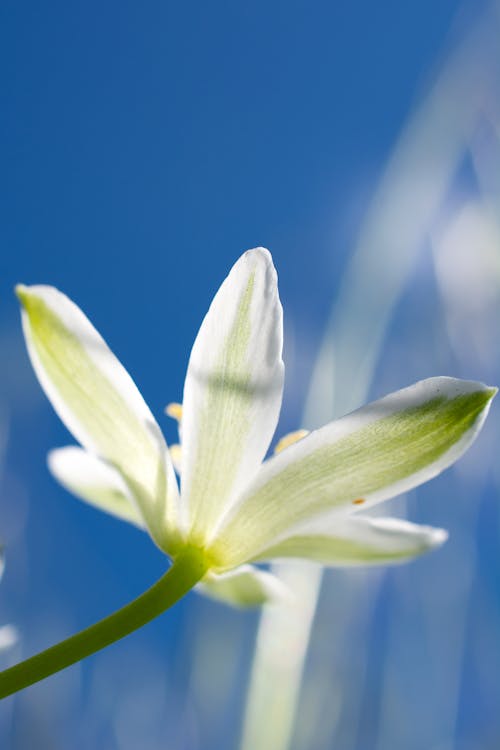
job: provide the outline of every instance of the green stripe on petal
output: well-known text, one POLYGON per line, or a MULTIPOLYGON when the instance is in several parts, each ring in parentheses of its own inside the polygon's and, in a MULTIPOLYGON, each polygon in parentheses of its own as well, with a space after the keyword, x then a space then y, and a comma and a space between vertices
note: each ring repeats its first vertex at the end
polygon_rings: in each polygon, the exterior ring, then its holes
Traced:
POLYGON ((145 524, 138 509, 135 505, 129 490, 120 473, 108 464, 81 448, 73 446, 52 450, 48 456, 48 465, 51 472, 64 488, 82 500, 99 509, 144 529, 145 524))
POLYGON ((340 567, 402 563, 442 545, 447 539, 447 532, 442 529, 414 524, 407 521, 390 518, 338 517, 332 523, 328 523, 322 518, 310 524, 308 528, 291 535, 257 555, 259 560, 268 560, 274 558, 303 558, 319 562, 325 565, 340 567))
POLYGON ((408 490, 434 477, 460 457, 473 441, 485 418, 491 401, 496 391, 481 384, 449 378, 431 378, 394 393, 316 431, 264 464, 261 470, 222 525, 211 548, 214 564, 222 569, 246 562, 277 541, 297 524, 332 509, 345 513, 360 508, 365 508, 408 490))
POLYGON ((254 607, 269 603, 278 602, 290 597, 290 593, 281 581, 272 574, 249 565, 245 565, 221 575, 211 574, 203 579, 202 583, 198 584, 197 589, 212 598, 237 607, 254 607))
POLYGON ((27 287, 19 286, 16 291, 23 306, 23 327, 31 360, 39 380, 59 416, 80 443, 90 452, 96 454, 118 469, 129 486, 152 537, 167 553, 175 542, 177 486, 165 443, 158 426, 133 381, 81 310, 64 295, 52 287, 42 286, 27 287))
POLYGON ((221 514, 255 474, 266 452, 275 429, 281 403, 283 385, 282 340, 282 310, 279 300, 275 270, 269 252, 260 248, 247 252, 239 259, 217 293, 203 322, 192 350, 184 390, 182 424, 182 496, 187 505, 193 543, 204 545, 221 514))

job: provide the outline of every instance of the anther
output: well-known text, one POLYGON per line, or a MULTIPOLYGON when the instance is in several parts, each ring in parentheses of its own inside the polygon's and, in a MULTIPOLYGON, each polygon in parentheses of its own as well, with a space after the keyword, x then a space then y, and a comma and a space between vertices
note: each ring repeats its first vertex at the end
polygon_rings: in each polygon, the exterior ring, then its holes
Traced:
POLYGON ((289 433, 282 437, 278 442, 274 449, 274 453, 277 454, 305 437, 310 433, 304 429, 299 429, 299 430, 289 433))
POLYGON ((181 422, 183 409, 182 404, 174 402, 167 404, 165 409, 165 413, 172 418, 179 422, 181 422))
POLYGON ((182 448, 180 444, 173 444, 169 446, 169 451, 173 466, 177 474, 180 476, 181 470, 182 448))

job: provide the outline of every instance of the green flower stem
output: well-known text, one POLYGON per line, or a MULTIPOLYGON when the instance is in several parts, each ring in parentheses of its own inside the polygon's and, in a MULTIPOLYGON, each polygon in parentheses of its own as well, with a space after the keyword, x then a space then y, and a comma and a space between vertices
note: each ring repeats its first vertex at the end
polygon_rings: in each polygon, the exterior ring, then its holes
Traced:
POLYGON ((136 630, 167 610, 194 587, 207 571, 207 563, 202 551, 196 548, 186 547, 175 560, 172 566, 155 584, 136 599, 107 617, 52 647, 0 673, 0 698, 4 698, 57 672, 100 650, 136 630))

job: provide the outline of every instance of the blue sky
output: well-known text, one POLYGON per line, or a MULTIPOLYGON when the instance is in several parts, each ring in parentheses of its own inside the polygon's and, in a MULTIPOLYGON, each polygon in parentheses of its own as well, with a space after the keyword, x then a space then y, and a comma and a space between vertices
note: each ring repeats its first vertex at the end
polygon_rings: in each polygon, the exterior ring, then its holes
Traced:
POLYGON ((330 305, 342 265, 354 241, 360 220, 399 131, 447 45, 458 2, 443 1, 416 4, 307 2, 178 4, 168 3, 52 3, 46 8, 34 3, 5 2, 1 10, 4 106, 0 126, 2 149, 1 320, 14 321, 18 311, 11 290, 16 281, 57 284, 86 308, 140 381, 155 409, 180 392, 189 348, 208 301, 237 255, 249 246, 270 246, 280 272, 282 295, 301 338, 311 343, 311 357, 330 305))

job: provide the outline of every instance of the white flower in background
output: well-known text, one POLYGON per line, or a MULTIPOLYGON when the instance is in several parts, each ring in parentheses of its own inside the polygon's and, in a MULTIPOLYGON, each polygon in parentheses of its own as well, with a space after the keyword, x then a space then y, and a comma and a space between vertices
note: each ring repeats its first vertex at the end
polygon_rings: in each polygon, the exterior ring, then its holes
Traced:
MULTIPOLYGON (((0 653, 13 647, 18 641, 18 630, 12 625, 4 625, 0 627, 0 653)), ((0 581, 3 576, 5 565, 4 550, 0 547, 0 581)))
POLYGON ((144 529, 167 555, 174 559, 187 544, 202 550, 209 569, 203 585, 213 596, 238 604, 257 604, 277 595, 281 585, 273 576, 249 564, 276 558, 299 557, 337 566, 403 562, 443 543, 447 532, 401 520, 363 517, 357 513, 429 480, 458 459, 476 437, 496 391, 481 384, 442 377, 425 380, 390 395, 289 443, 280 453, 262 463, 277 425, 283 392, 282 315, 275 270, 269 252, 260 248, 248 251, 238 260, 216 295, 198 333, 189 362, 183 395, 180 461, 181 489, 177 485, 171 456, 159 427, 132 380, 80 309, 59 291, 49 286, 18 287, 17 292, 23 306, 23 326, 32 362, 40 382, 57 412, 82 447, 67 447, 50 452, 49 467, 60 482, 80 498, 144 529))

